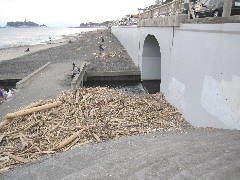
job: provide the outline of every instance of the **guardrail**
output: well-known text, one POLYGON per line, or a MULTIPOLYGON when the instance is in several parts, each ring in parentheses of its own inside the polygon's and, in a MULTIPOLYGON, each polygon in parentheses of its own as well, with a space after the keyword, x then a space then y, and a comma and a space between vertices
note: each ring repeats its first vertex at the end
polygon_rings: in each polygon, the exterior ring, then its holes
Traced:
POLYGON ((151 9, 146 10, 142 13, 140 15, 140 19, 147 19, 156 17, 167 16, 179 14, 181 14, 184 8, 183 3, 184 5, 184 0, 177 0, 163 5, 159 5, 159 7, 155 7, 151 9))

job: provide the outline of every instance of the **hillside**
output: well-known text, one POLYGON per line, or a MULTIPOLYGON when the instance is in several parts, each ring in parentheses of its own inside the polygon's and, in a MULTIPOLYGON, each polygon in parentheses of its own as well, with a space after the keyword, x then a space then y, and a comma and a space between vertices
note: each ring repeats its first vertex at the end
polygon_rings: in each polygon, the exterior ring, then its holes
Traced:
POLYGON ((18 21, 16 22, 7 22, 7 26, 10 27, 39 27, 39 25, 33 22, 27 21, 29 22, 23 21, 25 22, 18 21))

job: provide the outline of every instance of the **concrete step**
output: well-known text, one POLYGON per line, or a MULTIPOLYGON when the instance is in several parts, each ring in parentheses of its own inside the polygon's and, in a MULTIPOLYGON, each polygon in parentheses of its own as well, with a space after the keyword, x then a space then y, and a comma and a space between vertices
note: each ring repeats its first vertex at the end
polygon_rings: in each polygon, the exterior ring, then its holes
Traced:
POLYGON ((15 169, 0 176, 1 179, 209 179, 238 179, 240 176, 240 131, 234 130, 194 130, 192 129, 187 132, 182 133, 178 131, 161 133, 151 133, 144 135, 135 136, 122 138, 117 140, 113 140, 102 143, 82 146, 67 152, 61 153, 44 160, 27 164, 15 169))

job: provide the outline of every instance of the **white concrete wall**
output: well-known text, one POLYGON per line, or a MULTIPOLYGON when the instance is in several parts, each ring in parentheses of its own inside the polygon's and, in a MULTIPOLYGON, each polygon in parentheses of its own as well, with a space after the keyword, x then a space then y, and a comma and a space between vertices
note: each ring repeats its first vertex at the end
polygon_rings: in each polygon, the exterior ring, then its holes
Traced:
POLYGON ((156 38, 158 42, 160 47, 161 59, 161 66, 158 72, 162 72, 161 73, 160 77, 164 77, 166 78, 161 78, 161 83, 162 85, 167 83, 169 78, 167 78, 168 76, 168 70, 167 70, 169 66, 170 58, 169 54, 171 53, 172 44, 173 40, 173 27, 161 27, 163 28, 155 27, 140 27, 142 28, 137 27, 133 27, 125 26, 127 27, 118 26, 116 27, 112 27, 112 31, 114 35, 115 35, 125 48, 134 62, 140 69, 142 73, 142 78, 143 80, 152 79, 157 79, 158 75, 157 74, 155 78, 149 78, 149 76, 148 72, 152 72, 155 68, 151 66, 145 66, 145 68, 143 71, 142 67, 143 62, 142 58, 144 41, 148 35, 154 35, 156 38), (163 62, 162 60, 163 58, 164 60, 163 62), (162 67, 164 66, 165 68, 162 67))
POLYGON ((139 54, 138 54, 140 46, 139 44, 140 42, 140 36, 139 29, 138 27, 122 26, 115 26, 117 27, 112 27, 112 32, 118 39, 127 51, 130 56, 133 60, 136 66, 138 66, 139 62, 139 54))
POLYGON ((151 65, 142 64, 142 54, 144 41, 148 34, 154 35, 158 41, 161 53, 161 90, 169 101, 180 110, 188 122, 196 126, 208 126, 220 128, 235 129, 240 129, 240 24, 235 23, 233 24, 184 24, 177 28, 155 27, 125 28, 112 28, 113 32, 127 50, 134 61, 140 68, 142 72, 147 71, 152 69, 151 65))
POLYGON ((165 93, 171 103, 180 108, 186 119, 190 121, 193 125, 200 126, 208 126, 233 129, 240 129, 240 24, 218 24, 208 25, 206 24, 198 25, 185 24, 176 29, 171 56, 171 63, 169 71, 172 79, 170 80, 168 89, 165 93), (179 95, 176 97, 176 93, 179 95))

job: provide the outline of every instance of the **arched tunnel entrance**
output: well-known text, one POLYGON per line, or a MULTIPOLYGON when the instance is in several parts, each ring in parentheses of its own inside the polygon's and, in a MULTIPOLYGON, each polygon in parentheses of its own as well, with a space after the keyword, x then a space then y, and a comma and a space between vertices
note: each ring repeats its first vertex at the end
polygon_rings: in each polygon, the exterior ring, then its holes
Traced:
POLYGON ((161 74, 161 56, 160 47, 158 42, 154 35, 148 35, 145 39, 144 41, 142 57, 142 73, 141 78, 144 86, 150 86, 152 87, 150 88, 155 90, 153 91, 160 92, 161 74))

